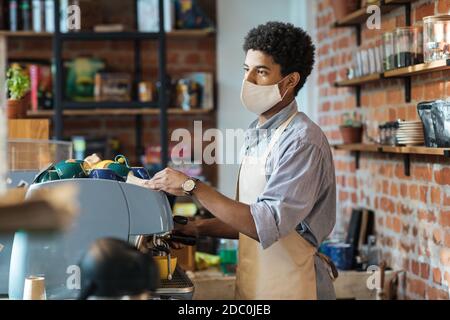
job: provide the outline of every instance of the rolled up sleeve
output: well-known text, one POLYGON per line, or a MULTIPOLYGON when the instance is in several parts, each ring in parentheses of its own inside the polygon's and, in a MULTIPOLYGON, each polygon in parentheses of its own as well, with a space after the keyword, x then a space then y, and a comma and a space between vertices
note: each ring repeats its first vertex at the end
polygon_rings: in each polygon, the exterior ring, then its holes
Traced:
POLYGON ((291 232, 308 216, 315 204, 323 179, 323 159, 321 151, 319 147, 312 144, 298 142, 296 143, 291 143, 282 154, 282 156, 274 157, 272 171, 266 185, 265 189, 255 203, 250 205, 251 213, 253 217, 261 246, 266 249, 291 232))

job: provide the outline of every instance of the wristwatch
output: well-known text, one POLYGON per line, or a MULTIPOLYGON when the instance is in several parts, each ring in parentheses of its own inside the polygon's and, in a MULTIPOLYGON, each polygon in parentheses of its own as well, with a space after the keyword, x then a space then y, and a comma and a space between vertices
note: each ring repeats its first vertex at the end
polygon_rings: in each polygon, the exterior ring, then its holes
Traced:
POLYGON ((196 189, 197 185, 198 179, 194 178, 190 177, 192 178, 187 179, 181 186, 185 194, 191 196, 193 195, 193 191, 196 189))

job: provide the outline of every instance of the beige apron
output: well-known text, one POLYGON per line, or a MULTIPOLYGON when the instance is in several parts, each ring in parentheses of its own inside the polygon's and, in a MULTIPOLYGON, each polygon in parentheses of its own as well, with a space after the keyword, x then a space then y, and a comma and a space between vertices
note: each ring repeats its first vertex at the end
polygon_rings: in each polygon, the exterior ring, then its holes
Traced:
MULTIPOLYGON (((259 242, 241 234, 239 238, 239 255, 236 284, 236 299, 245 300, 317 300, 316 278, 314 258, 317 252, 316 248, 299 235, 295 229, 290 234, 279 240, 267 249, 263 250, 259 242)), ((238 201, 247 204, 255 203, 258 196, 262 194, 266 184, 265 167, 267 158, 282 134, 297 114, 296 112, 276 130, 267 148, 261 157, 245 157, 241 165, 238 181, 237 193, 238 201)))

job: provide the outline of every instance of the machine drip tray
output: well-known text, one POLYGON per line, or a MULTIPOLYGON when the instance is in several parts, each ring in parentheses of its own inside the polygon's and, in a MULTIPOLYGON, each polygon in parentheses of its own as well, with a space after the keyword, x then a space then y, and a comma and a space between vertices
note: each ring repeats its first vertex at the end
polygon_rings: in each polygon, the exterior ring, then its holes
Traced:
POLYGON ((156 290, 156 295, 175 298, 184 299, 192 299, 193 294, 194 290, 194 286, 193 284, 185 272, 181 268, 177 266, 173 274, 172 280, 161 280, 161 284, 160 288, 156 290))

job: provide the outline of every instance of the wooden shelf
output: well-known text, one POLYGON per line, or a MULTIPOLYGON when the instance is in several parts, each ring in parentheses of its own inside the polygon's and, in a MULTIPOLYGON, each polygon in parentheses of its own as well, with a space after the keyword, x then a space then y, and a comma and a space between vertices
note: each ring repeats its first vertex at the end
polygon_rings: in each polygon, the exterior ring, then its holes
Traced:
POLYGON ((174 37, 172 38, 185 37, 206 37, 210 36, 215 35, 216 31, 212 29, 205 29, 203 30, 176 30, 166 33, 166 34, 169 38, 174 37))
POLYGON ((340 150, 356 152, 367 152, 390 153, 397 154, 420 155, 429 155, 446 156, 450 156, 450 148, 430 148, 422 146, 389 146, 373 144, 350 144, 346 145, 337 145, 333 146, 336 150, 340 150))
MULTIPOLYGON (((124 116, 147 115, 159 115, 160 111, 159 109, 87 109, 83 110, 64 110, 62 115, 67 117, 74 116, 124 116)), ((187 111, 180 109, 171 108, 167 110, 169 115, 203 115, 208 114, 213 112, 213 110, 198 109, 194 109, 187 111)), ((27 114, 28 117, 37 118, 44 118, 53 117, 54 113, 54 110, 40 110, 38 111, 28 111, 27 114)))
MULTIPOLYGON (((64 40, 99 40, 132 39, 155 39, 158 37, 158 33, 137 32, 104 32, 82 31, 83 32, 64 33, 61 35, 64 40)), ((176 30, 166 33, 167 38, 193 37, 206 37, 215 35, 215 30, 207 29, 203 30, 176 30)), ((0 37, 20 38, 21 37, 46 37, 53 38, 53 33, 44 32, 22 31, 15 32, 4 30, 0 30, 0 37)))
POLYGON ((52 37, 53 35, 52 33, 44 32, 23 31, 18 31, 16 32, 1 30, 0 32, 0 36, 7 37, 52 37))
MULTIPOLYGON (((372 15, 367 13, 367 6, 354 12, 339 20, 334 23, 334 27, 346 27, 358 25, 366 22, 368 18, 372 15)), ((389 0, 381 1, 376 1, 375 5, 379 6, 381 10, 381 13, 387 13, 393 11, 401 5, 409 4, 415 0, 389 0)))
POLYGON ((377 81, 383 78, 383 74, 379 73, 375 74, 373 74, 362 77, 360 77, 352 79, 340 81, 335 83, 336 88, 337 87, 346 87, 357 86, 368 83, 377 81))
POLYGON ((436 71, 450 70, 450 59, 445 60, 435 61, 434 62, 421 64, 389 71, 385 72, 384 75, 385 78, 398 78, 409 77, 425 73, 438 72, 436 71))
POLYGON ((372 144, 365 144, 359 143, 361 144, 350 144, 336 145, 332 146, 337 150, 351 151, 368 152, 379 152, 381 146, 380 145, 372 144))
POLYGON ((441 156, 445 157, 450 158, 450 148, 430 148, 422 146, 407 146, 403 147, 395 146, 387 146, 375 144, 349 144, 345 145, 334 145, 333 149, 354 152, 355 156, 356 168, 359 168, 360 153, 363 152, 369 153, 392 154, 399 154, 403 155, 404 159, 404 172, 405 176, 410 176, 410 171, 411 155, 420 155, 441 156))
POLYGON ((448 70, 450 70, 450 59, 443 60, 420 64, 404 68, 397 69, 378 74, 374 74, 349 80, 340 81, 335 83, 335 87, 356 87, 356 94, 357 106, 361 107, 361 86, 367 83, 374 82, 385 78, 389 79, 398 78, 404 79, 405 95, 405 100, 407 103, 411 102, 412 96, 411 98, 412 84, 411 77, 422 74, 448 70))
POLYGON ((362 77, 346 80, 340 81, 335 83, 335 87, 346 87, 357 86, 376 81, 380 80, 384 78, 401 78, 410 77, 421 74, 435 72, 439 71, 450 70, 450 59, 446 60, 435 61, 430 63, 425 63, 403 68, 393 70, 378 74, 373 74, 362 77))

